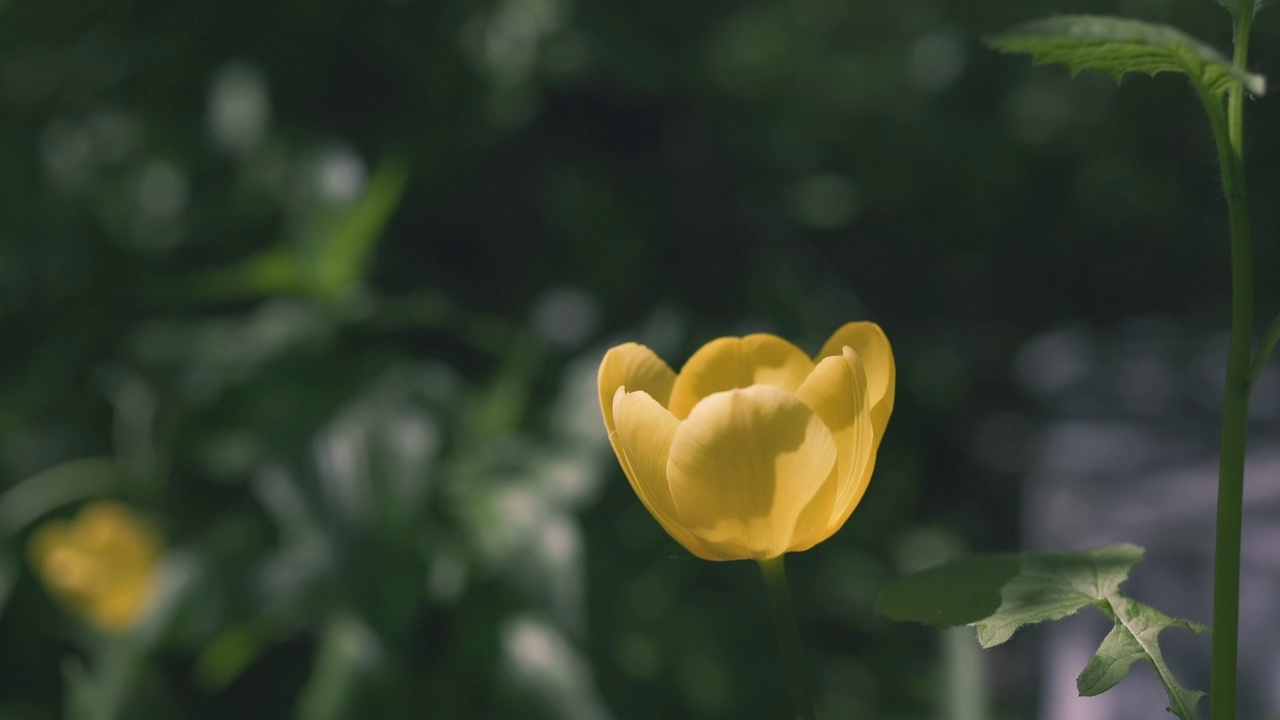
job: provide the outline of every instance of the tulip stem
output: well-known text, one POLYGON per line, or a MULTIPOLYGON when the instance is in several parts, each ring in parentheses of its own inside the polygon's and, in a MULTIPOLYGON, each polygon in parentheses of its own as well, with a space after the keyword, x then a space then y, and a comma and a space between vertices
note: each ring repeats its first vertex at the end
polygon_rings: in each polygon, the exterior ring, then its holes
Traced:
POLYGON ((815 720, 815 715, 807 686, 800 643, 785 572, 784 555, 774 558, 758 561, 765 583, 773 613, 778 638, 789 687, 796 720, 815 720))
MULTIPOLYGON (((1235 720, 1237 713, 1238 638, 1244 473, 1249 403, 1255 368, 1266 360, 1266 346, 1255 359, 1252 355, 1254 325, 1252 252, 1245 186, 1243 116, 1245 89, 1237 85, 1229 91, 1225 111, 1220 97, 1202 93, 1218 150, 1222 185, 1228 208, 1231 256, 1231 326, 1222 415, 1215 552, 1210 697, 1210 717, 1214 720, 1235 720)), ((1250 27, 1254 9, 1254 0, 1238 0, 1234 9, 1236 23, 1234 65, 1242 71, 1246 67, 1250 27)))

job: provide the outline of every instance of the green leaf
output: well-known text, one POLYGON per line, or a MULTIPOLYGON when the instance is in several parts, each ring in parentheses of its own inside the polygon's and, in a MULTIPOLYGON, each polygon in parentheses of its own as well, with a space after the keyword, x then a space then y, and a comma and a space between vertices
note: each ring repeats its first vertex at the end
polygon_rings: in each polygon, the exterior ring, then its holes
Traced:
POLYGON ((989 647, 1006 642, 1021 626, 1066 617, 1115 593, 1144 553, 1140 547, 1125 544, 1078 552, 1037 555, 1005 555, 964 558, 893 582, 884 588, 877 599, 876 611, 893 619, 913 621, 944 627, 966 624, 975 626, 981 645, 989 647))
POLYGON ((125 482, 117 460, 109 457, 90 457, 60 463, 26 478, 8 489, 0 497, 0 537, 15 535, 48 513, 64 505, 90 498, 118 493, 125 482))
POLYGON ((378 717, 369 706, 376 698, 383 697, 396 676, 395 668, 389 666, 386 650, 373 630, 359 617, 343 614, 334 614, 329 616, 323 628, 310 676, 298 695, 294 716, 295 720, 341 720, 354 717, 378 717))
POLYGON ((242 673, 256 659, 261 655, 267 643, 258 629, 247 621, 228 627, 215 637, 198 655, 192 671, 193 678, 199 687, 207 692, 215 693, 224 689, 242 673))
POLYGON ((876 612, 896 620, 918 622, 942 628, 970 625, 993 615, 1001 605, 1001 588, 1019 572, 1022 558, 1012 555, 995 555, 962 558, 891 582, 881 590, 876 601, 876 612))
POLYGON ((277 247, 268 249, 235 265, 207 270, 186 281, 185 285, 192 296, 205 300, 222 301, 236 299, 255 298, 276 295, 303 295, 309 290, 295 253, 287 248, 277 247))
POLYGON ((230 267, 209 270, 186 282, 190 292, 200 298, 218 301, 280 295, 302 295, 338 300, 361 284, 381 233, 401 201, 407 180, 407 169, 403 162, 393 159, 379 164, 360 200, 323 226, 330 228, 316 240, 317 246, 306 252, 287 246, 273 247, 230 267))
POLYGON ((993 616, 975 624, 982 647, 991 647, 1005 642, 1023 625, 1064 618, 1084 607, 1115 593, 1128 576, 1129 571, 1143 556, 1142 548, 1132 545, 1116 545, 1083 552, 1023 556, 1019 573, 1001 589, 1002 603, 993 616))
POLYGON ((1115 625, 1077 679, 1078 692, 1083 696, 1097 695, 1113 687, 1127 675, 1133 662, 1140 659, 1147 660, 1154 668, 1170 699, 1169 710, 1183 720, 1195 720, 1197 703, 1206 693, 1187 690, 1180 685, 1163 660, 1158 641, 1159 632, 1172 627, 1182 628, 1199 633, 1208 630, 1204 626, 1186 621, 1172 618, 1149 606, 1117 593, 1100 602, 1100 607, 1115 619, 1115 625))
POLYGON ((1263 76, 1246 72, 1233 66, 1231 62, 1211 47, 1173 27, 1114 17, 1080 15, 1054 17, 1027 23, 987 40, 990 45, 1003 52, 1031 54, 1035 64, 1064 64, 1074 75, 1085 69, 1110 75, 1120 81, 1127 72, 1139 72, 1153 75, 1163 72, 1179 72, 1187 74, 1194 84, 1206 92, 1219 95, 1236 84, 1242 85, 1253 95, 1265 94, 1265 80, 1263 76))
POLYGON ((338 296, 362 281, 370 257, 382 232, 392 213, 399 204, 407 179, 407 169, 399 160, 390 160, 379 165, 362 197, 326 238, 316 264, 312 270, 316 289, 330 296, 338 296))
POLYGON ((1090 696, 1106 691, 1125 677, 1134 661, 1144 658, 1154 667, 1170 699, 1170 710, 1184 720, 1195 720, 1195 707, 1204 693, 1183 688, 1165 664, 1158 645, 1158 634, 1166 628, 1177 627, 1203 633, 1205 627, 1171 617, 1117 592, 1143 554, 1142 548, 1125 544, 1072 553, 1033 555, 1004 555, 967 557, 890 583, 877 598, 876 611, 895 620, 908 620, 943 627, 974 625, 980 644, 987 648, 1005 642, 1023 625, 1064 618, 1091 604, 1114 620, 1114 627, 1076 681, 1081 695, 1090 696))

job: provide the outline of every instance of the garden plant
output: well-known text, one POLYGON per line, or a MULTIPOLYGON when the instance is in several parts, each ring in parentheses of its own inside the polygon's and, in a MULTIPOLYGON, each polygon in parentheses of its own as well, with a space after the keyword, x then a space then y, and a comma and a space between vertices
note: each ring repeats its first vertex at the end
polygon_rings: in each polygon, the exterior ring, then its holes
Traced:
MULTIPOLYGON (((1072 13, 982 35, 1041 13, 1053 0, 330 0, 325 2, 0 1, 0 720, 1010 720, 1030 716, 1038 671, 1024 627, 1082 613, 1106 622, 1076 688, 1095 695, 1148 662, 1179 719, 1236 720, 1244 460, 1252 394, 1280 337, 1255 316, 1254 279, 1269 266, 1266 229, 1277 225, 1272 203, 1258 203, 1251 226, 1246 192, 1246 116, 1273 120, 1264 81, 1249 65, 1255 0, 1223 0, 1235 45, 1229 54, 1177 28, 1204 27, 1218 8, 1202 0, 1127 3, 1163 23, 1072 13), (1145 552, 1135 544, 1012 555, 1020 540, 1019 492, 1030 485, 1038 419, 1024 404, 1026 347, 1064 324, 1115 333, 1113 322, 1153 317, 1191 338, 1225 324, 1213 252, 1230 256, 1230 334, 1222 398, 1197 399, 1196 422, 1221 423, 1212 617, 1177 618, 1125 583, 1145 552), (1203 688, 1159 640, 1181 633, 1212 649, 1211 677, 1203 688)), ((1280 144, 1254 133, 1249 155, 1256 200, 1280 144)), ((1277 288, 1259 281, 1260 307, 1277 288)))
MULTIPOLYGON (((894 363, 882 330, 870 323, 851 323, 831 338, 812 364, 798 348, 767 334, 721 339, 702 347, 677 375, 646 348, 632 344, 611 349, 600 369, 601 406, 612 444, 636 493, 667 532, 696 556, 711 560, 754 559, 761 565, 774 609, 796 717, 813 720, 783 568, 784 553, 807 550, 843 526, 865 490, 893 402, 894 363)), ((1002 52, 1029 54, 1037 64, 1063 64, 1074 74, 1088 70, 1112 75, 1119 83, 1128 73, 1184 73, 1208 115, 1218 156, 1230 230, 1231 280, 1231 335, 1222 409, 1213 607, 1210 718, 1232 720, 1236 717, 1242 510, 1249 399, 1252 388, 1280 337, 1280 315, 1257 346, 1254 322, 1254 268, 1245 179, 1244 111, 1246 98, 1264 95, 1265 79, 1247 68, 1250 29, 1261 2, 1221 0, 1234 21, 1235 47, 1232 60, 1174 27, 1108 16, 1060 16, 1025 24, 988 40, 1002 52)), ((972 625, 983 648, 1005 643, 1024 625, 1061 619, 1091 605, 1114 622, 1076 682, 1081 696, 1097 695, 1117 685, 1139 659, 1152 665, 1169 698, 1168 710, 1183 720, 1195 720, 1203 691, 1188 690, 1173 675, 1160 652, 1159 635, 1170 627, 1205 633, 1211 628, 1171 617, 1119 589, 1144 551, 1135 545, 1115 545, 1082 552, 967 557, 891 583, 879 596, 878 611, 892 618, 949 627, 972 625)))
POLYGON ((1130 568, 1142 558, 1142 550, 1134 546, 1115 546, 1082 553, 969 559, 906 579, 886 590, 879 601, 882 611, 893 617, 945 625, 973 624, 986 648, 1003 642, 1024 624, 1059 619, 1092 605, 1114 620, 1114 625, 1076 681, 1081 695, 1097 695, 1115 686, 1139 659, 1152 664, 1169 698, 1168 710, 1183 720, 1193 720, 1204 692, 1188 690, 1173 676, 1160 653, 1159 634, 1168 627, 1213 634, 1208 716, 1215 720, 1236 719, 1242 526, 1249 402, 1252 388, 1280 337, 1280 314, 1258 342, 1254 316, 1254 259, 1246 193, 1244 113, 1247 99, 1265 94, 1265 78, 1248 70, 1248 48, 1253 20, 1262 3, 1222 1, 1234 25, 1234 51, 1230 59, 1175 28, 1113 17, 1063 16, 1030 23, 991 39, 991 45, 1005 52, 1030 54, 1037 63, 1063 64, 1074 73, 1090 69, 1122 79, 1129 73, 1177 72, 1187 76, 1208 117, 1218 157, 1230 231, 1231 283, 1231 331, 1222 406, 1211 628, 1170 617, 1151 606, 1125 596, 1119 589, 1130 568))

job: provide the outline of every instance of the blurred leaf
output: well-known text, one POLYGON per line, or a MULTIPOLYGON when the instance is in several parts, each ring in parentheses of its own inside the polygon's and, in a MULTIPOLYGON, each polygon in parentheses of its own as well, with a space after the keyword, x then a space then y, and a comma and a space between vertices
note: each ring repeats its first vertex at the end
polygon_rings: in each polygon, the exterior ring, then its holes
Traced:
POLYGON ((1238 83, 1255 95, 1265 94, 1265 78, 1235 68, 1230 61, 1211 47, 1173 27, 1114 17, 1080 15, 1055 17, 1030 22, 987 40, 990 45, 1002 52, 1031 54, 1035 64, 1064 64, 1074 75, 1085 69, 1111 75, 1119 82, 1127 72, 1139 72, 1153 75, 1163 72, 1179 72, 1187 74, 1194 84, 1206 92, 1218 95, 1238 83))
POLYGON ((486 443, 495 438, 505 437, 517 431, 526 416, 534 384, 546 361, 546 349, 532 334, 521 334, 514 337, 506 351, 502 366, 489 386, 475 404, 469 408, 468 429, 472 431, 479 442, 486 443))
POLYGON ((209 270, 197 276, 187 287, 193 296, 212 300, 302 293, 304 289, 299 266, 293 252, 284 248, 272 248, 234 266, 209 270))
POLYGON ((64 658, 62 668, 66 690, 67 720, 120 720, 129 716, 130 706, 144 658, 124 636, 107 641, 96 647, 88 664, 77 656, 69 655, 64 658))
POLYGON ((341 296, 361 281, 376 243, 392 213, 399 204, 407 179, 407 171, 403 163, 393 160, 379 165, 362 197, 338 224, 324 243, 310 277, 315 290, 329 297, 341 296))
POLYGON ((158 397, 154 388, 141 376, 121 371, 110 394, 114 411, 112 429, 115 456, 128 492, 136 497, 154 497, 163 488, 166 460, 163 449, 156 439, 156 415, 158 407, 158 397))
POLYGON ((65 691, 65 715, 68 720, 96 720, 95 708, 99 705, 95 696, 93 680, 83 660, 73 655, 64 656, 61 666, 65 691))
POLYGON ((320 352, 330 346, 337 324, 334 314, 318 304, 293 298, 281 298, 264 302, 243 315, 187 322, 158 321, 141 326, 131 339, 132 351, 139 362, 153 369, 173 373, 177 378, 179 392, 197 403, 210 403, 230 388, 260 379, 273 364, 320 352))
POLYGON ((250 624, 243 623, 226 628, 198 655, 192 671, 194 680, 204 690, 210 692, 218 692, 231 683, 263 651, 263 643, 260 636, 250 624))
POLYGON ((237 265, 205 272, 194 280, 195 295, 215 300, 288 294, 302 294, 334 299, 342 297, 361 282, 378 239, 402 197, 407 178, 407 169, 401 161, 389 160, 378 167, 362 197, 334 223, 332 231, 321 240, 314 253, 302 258, 293 248, 277 247, 265 251, 237 265))
POLYGON ((382 646, 369 627, 355 617, 335 616, 328 621, 323 631, 312 672, 299 698, 295 716, 296 720, 342 720, 346 718, 361 717, 360 710, 362 690, 389 671, 383 656, 382 646))
POLYGON ((9 544, 0 544, 0 613, 1 615, 17 583, 21 570, 21 566, 18 552, 9 544))
POLYGON ((944 628, 973 624, 993 615, 1000 606, 1002 587, 1018 573, 1020 561, 1017 556, 976 556, 962 559, 893 581, 883 588, 876 600, 876 612, 896 620, 919 622, 944 628))
POLYGON ((457 380, 448 369, 430 363, 391 367, 361 395, 340 411, 316 437, 313 445, 318 484, 330 517, 341 518, 345 524, 379 535, 397 547, 412 546, 422 528, 422 520, 434 480, 436 462, 443 443, 443 431, 436 411, 448 406, 457 380))
POLYGON ((554 625, 531 613, 525 613, 506 619, 500 632, 504 672, 514 684, 546 707, 550 716, 567 720, 611 720, 612 716, 597 694, 592 676, 592 669, 587 659, 554 625))
POLYGON ((876 611, 893 619, 913 621, 943 627, 967 624, 976 626, 982 646, 988 648, 1005 642, 1023 625, 1064 618, 1088 605, 1098 603, 1114 593, 1143 554, 1141 547, 1125 544, 1084 551, 1058 554, 993 556, 964 558, 890 583, 877 598, 876 611))
POLYGON ((66 504, 89 498, 112 494, 121 487, 121 473, 117 461, 108 457, 94 457, 64 462, 29 477, 10 488, 0 498, 0 535, 13 535, 44 515, 66 504))
POLYGON ((1103 600, 1100 606, 1114 618, 1115 625, 1076 681, 1080 696, 1094 696, 1112 688, 1127 675, 1133 662, 1142 658, 1150 662, 1170 698, 1171 705, 1169 710, 1183 720, 1196 720, 1195 708, 1205 692, 1187 690, 1180 685, 1163 660, 1158 641, 1159 632, 1175 626, 1199 633, 1207 631, 1205 626, 1172 618, 1149 606, 1121 595, 1116 594, 1103 600))
POLYGON ((505 353, 516 331, 511 322, 506 318, 470 309, 436 288, 420 287, 411 292, 388 298, 376 298, 376 306, 367 318, 370 328, 382 332, 422 328, 436 328, 457 335, 480 351, 497 356, 505 353))

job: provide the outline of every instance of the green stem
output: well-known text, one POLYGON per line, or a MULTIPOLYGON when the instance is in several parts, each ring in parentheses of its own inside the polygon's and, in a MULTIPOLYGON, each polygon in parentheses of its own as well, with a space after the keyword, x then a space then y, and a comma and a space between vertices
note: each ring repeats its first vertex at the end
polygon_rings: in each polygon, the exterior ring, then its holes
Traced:
MULTIPOLYGON (((1252 253, 1245 188, 1243 128, 1244 87, 1236 86, 1230 91, 1225 118, 1220 98, 1201 93, 1212 125, 1220 163, 1222 184, 1228 205, 1231 239, 1231 274, 1232 278, 1231 329, 1222 414, 1215 555, 1210 712, 1212 720, 1236 720, 1242 510, 1249 396, 1252 380, 1253 283, 1252 253)), ((1235 12, 1235 66, 1245 68, 1254 0, 1240 0, 1235 12)))
POLYGON ((1280 316, 1278 314, 1266 334, 1262 343, 1252 362, 1250 374, 1250 385, 1255 384, 1265 368, 1269 358, 1280 339, 1280 316))
MULTIPOLYGON (((1247 62, 1251 24, 1254 12, 1254 0, 1240 0, 1234 11, 1235 19, 1233 65, 1242 70, 1247 70, 1247 62)), ((1247 92, 1241 85, 1237 85, 1230 91, 1228 104, 1229 124, 1229 134, 1233 151, 1238 163, 1238 168, 1243 174, 1243 116, 1244 100, 1247 92)))
POLYGON ((796 626, 785 572, 784 555, 775 558, 758 561, 765 583, 773 613, 784 666, 787 677, 796 720, 815 720, 815 715, 807 687, 798 632, 796 626))

